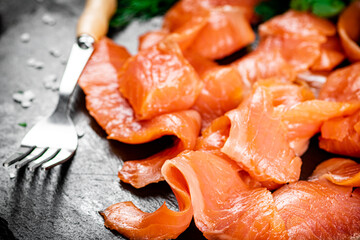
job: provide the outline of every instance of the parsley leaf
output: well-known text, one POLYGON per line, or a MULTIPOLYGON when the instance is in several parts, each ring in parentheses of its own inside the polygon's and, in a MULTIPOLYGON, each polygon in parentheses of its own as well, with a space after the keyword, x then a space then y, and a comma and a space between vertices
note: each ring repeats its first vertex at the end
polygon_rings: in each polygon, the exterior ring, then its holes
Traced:
POLYGON ((326 18, 330 18, 335 16, 339 14, 345 7, 349 2, 350 1, 342 0, 291 0, 290 5, 291 8, 296 10, 303 11, 309 11, 316 15, 320 17, 326 18))
POLYGON ((155 16, 162 15, 178 0, 153 0, 149 1, 145 0, 118 0, 118 5, 117 10, 115 14, 110 22, 110 27, 115 28, 123 28, 127 26, 132 20, 137 19, 147 20, 155 16))
POLYGON ((271 0, 267 1, 262 1, 256 6, 254 10, 257 15, 260 16, 263 21, 266 21, 275 16, 283 13, 287 10, 289 9, 289 1, 283 0, 271 0))
POLYGON ((27 123, 26 122, 22 122, 17 124, 22 127, 27 127, 27 123))

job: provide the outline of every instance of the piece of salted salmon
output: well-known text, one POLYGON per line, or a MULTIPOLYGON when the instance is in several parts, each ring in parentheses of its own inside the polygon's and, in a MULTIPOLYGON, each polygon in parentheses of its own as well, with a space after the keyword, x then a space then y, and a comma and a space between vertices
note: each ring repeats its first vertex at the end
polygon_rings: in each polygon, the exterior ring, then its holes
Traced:
POLYGON ((227 6, 228 7, 235 7, 242 8, 244 12, 247 19, 251 19, 253 15, 253 8, 260 0, 247 0, 243 1, 233 0, 201 0, 197 1, 189 0, 181 0, 176 3, 171 9, 167 11, 164 18, 163 29, 167 30, 171 32, 177 29, 185 23, 189 21, 192 17, 196 15, 207 14, 208 11, 214 8, 227 6))
POLYGON ((242 100, 243 92, 243 84, 240 76, 238 72, 231 66, 227 67, 220 66, 208 71, 200 76, 200 77, 204 83, 204 86, 200 94, 192 108, 193 109, 199 112, 202 118, 202 129, 206 128, 214 119, 221 116, 226 112, 237 107, 242 100))
POLYGON ((286 228, 288 233, 289 239, 356 239, 360 236, 360 191, 359 187, 352 192, 351 188, 327 184, 319 181, 314 182, 304 181, 300 181, 295 183, 291 183, 282 187, 274 192, 273 196, 280 215, 285 222, 286 228))
POLYGON ((140 52, 136 55, 128 59, 119 71, 119 89, 123 96, 128 100, 135 112, 137 119, 143 120, 152 118, 161 114, 188 109, 193 105, 200 92, 203 85, 197 74, 193 68, 183 56, 181 51, 177 43, 169 39, 165 39, 156 45, 140 52))
POLYGON ((239 73, 241 77, 245 87, 244 91, 247 92, 251 91, 252 86, 257 80, 272 78, 276 78, 280 81, 286 82, 289 81, 294 81, 296 77, 296 73, 291 65, 285 59, 282 55, 280 49, 273 49, 263 50, 261 44, 256 50, 241 58, 235 61, 231 64, 239 73))
POLYGON ((140 51, 153 46, 157 44, 161 41, 166 38, 170 38, 174 41, 177 42, 181 50, 184 51, 192 44, 194 40, 197 36, 202 28, 207 24, 209 17, 209 12, 205 12, 202 14, 198 14, 191 17, 179 27, 170 32, 169 30, 163 29, 155 31, 151 31, 144 34, 139 37, 139 45, 138 49, 140 51))
POLYGON ((307 70, 312 66, 319 57, 320 53, 321 43, 316 41, 296 37, 292 36, 280 36, 277 35, 273 36, 269 36, 263 39, 259 46, 261 51, 269 52, 274 51, 279 51, 286 62, 290 64, 294 70, 294 71, 299 72, 307 70))
POLYGON ((86 95, 86 106, 89 112, 106 132, 108 134, 108 138, 131 144, 136 144, 148 142, 159 138, 165 135, 174 135, 177 139, 172 147, 146 159, 137 161, 126 161, 119 173, 123 181, 131 183, 134 187, 141 187, 153 182, 157 182, 164 179, 160 172, 162 164, 165 160, 171 158, 180 152, 185 149, 191 149, 195 146, 197 137, 199 133, 201 125, 201 119, 199 114, 193 110, 189 110, 160 115, 150 120, 146 120, 140 121, 136 119, 132 108, 118 90, 118 72, 121 66, 129 56, 126 50, 122 47, 117 45, 111 40, 104 38, 97 44, 94 52, 79 80, 79 84, 83 89, 86 95))
POLYGON ((262 182, 273 182, 280 184, 297 181, 300 175, 301 159, 295 155, 294 150, 290 147, 285 126, 282 122, 280 117, 275 115, 270 93, 263 88, 259 87, 255 89, 253 94, 236 109, 225 114, 231 120, 231 126, 229 136, 221 150, 224 153, 236 162, 255 179, 262 182))
POLYGON ((321 135, 319 138, 319 147, 329 152, 343 155, 348 156, 356 157, 360 157, 360 111, 357 112, 349 116, 340 117, 329 120, 324 123, 321 128, 321 135))
POLYGON ((258 79, 262 79, 272 77, 277 77, 286 81, 293 81, 296 74, 312 69, 315 70, 330 70, 342 61, 344 57, 339 47, 339 43, 334 36, 336 29, 334 25, 330 22, 305 12, 297 12, 292 10, 275 17, 259 26, 260 43, 256 51, 236 61, 234 64, 242 75, 245 82, 253 83, 258 79))
POLYGON ((326 42, 326 36, 332 36, 336 34, 336 29, 334 25, 329 21, 318 17, 310 13, 306 12, 301 12, 293 10, 290 10, 285 13, 277 16, 264 23, 259 26, 259 35, 263 38, 267 36, 287 36, 299 39, 307 39, 312 41, 321 42, 326 42))
MULTIPOLYGON (((332 119, 324 123, 321 128, 321 135, 319 143, 320 148, 333 153, 342 154, 348 156, 360 157, 360 110, 352 114, 349 114, 332 119), (341 132, 336 130, 341 129, 341 132)), ((320 92, 319 98, 331 101, 346 101, 359 104, 360 102, 360 63, 356 63, 347 67, 337 70, 330 74, 327 81, 324 85, 320 92)))
POLYGON ((333 158, 320 163, 311 175, 310 180, 316 180, 325 179, 337 185, 355 187, 360 187, 360 164, 350 159, 338 158, 333 158))
POLYGON ((227 7, 218 7, 210 10, 208 22, 199 32, 190 47, 191 50, 201 55, 210 59, 221 59, 237 51, 251 43, 255 40, 255 34, 251 27, 249 20, 247 18, 243 8, 226 6, 227 7))
POLYGON ((311 70, 316 71, 329 71, 331 70, 342 62, 345 58, 339 38, 337 36, 333 36, 331 37, 327 37, 327 41, 326 42, 321 44, 320 49, 320 55, 316 61, 312 64, 311 69, 311 70))
MULTIPOLYGON (((187 47, 190 45, 191 50, 201 55, 210 59, 219 59, 231 54, 254 41, 255 39, 255 35, 251 27, 249 18, 252 14, 252 9, 247 6, 248 4, 235 3, 235 1, 192 1, 184 0, 179 2, 168 11, 164 18, 164 22, 163 29, 171 33, 179 32, 184 33, 186 32, 180 29, 194 21, 194 19, 201 17, 207 21, 205 25, 199 30, 197 35, 194 37, 192 42, 188 41, 187 47)), ((195 26, 197 24, 189 24, 195 26)), ((185 29, 189 29, 189 27, 185 27, 185 29)))
POLYGON ((360 48, 359 44, 360 36, 360 28, 359 24, 360 20, 360 1, 353 1, 340 15, 338 20, 337 27, 338 32, 341 40, 342 45, 347 57, 350 61, 355 62, 360 60, 360 48))
POLYGON ((360 234, 360 188, 352 189, 359 184, 360 169, 359 164, 349 159, 338 158, 334 158, 325 161, 318 165, 311 176, 309 177, 309 181, 301 181, 284 186, 273 193, 275 202, 281 216, 284 219, 288 233, 290 239, 357 239, 360 234))
POLYGON ((360 63, 355 63, 346 67, 336 70, 328 76, 327 80, 321 89, 319 94, 319 98, 330 101, 360 101, 360 63))
POLYGON ((173 238, 181 233, 191 220, 188 214, 193 214, 196 225, 207 239, 286 239, 286 233, 284 223, 279 216, 270 192, 264 188, 250 188, 238 174, 238 169, 237 165, 209 152, 199 151, 185 151, 173 159, 166 162, 162 169, 162 173, 174 192, 179 204, 179 212, 170 211, 164 206, 153 213, 146 213, 142 212, 130 203, 119 203, 111 206, 102 213, 104 217, 106 226, 132 239, 164 239, 173 238))

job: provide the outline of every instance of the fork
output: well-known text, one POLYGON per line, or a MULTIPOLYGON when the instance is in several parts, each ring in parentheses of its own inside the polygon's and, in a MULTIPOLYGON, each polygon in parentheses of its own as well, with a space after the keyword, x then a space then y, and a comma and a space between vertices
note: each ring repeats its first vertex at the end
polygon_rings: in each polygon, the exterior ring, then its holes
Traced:
POLYGON ((117 0, 87 0, 84 11, 79 20, 77 28, 77 41, 73 44, 68 61, 59 88, 59 99, 56 107, 53 113, 48 117, 37 123, 25 136, 22 140, 19 148, 2 165, 7 168, 14 166, 15 170, 27 165, 29 170, 33 171, 40 166, 43 171, 69 160, 74 154, 78 145, 78 138, 76 130, 72 121, 69 115, 69 101, 79 78, 84 68, 94 49, 94 45, 97 40, 106 35, 110 19, 116 10, 117 0))

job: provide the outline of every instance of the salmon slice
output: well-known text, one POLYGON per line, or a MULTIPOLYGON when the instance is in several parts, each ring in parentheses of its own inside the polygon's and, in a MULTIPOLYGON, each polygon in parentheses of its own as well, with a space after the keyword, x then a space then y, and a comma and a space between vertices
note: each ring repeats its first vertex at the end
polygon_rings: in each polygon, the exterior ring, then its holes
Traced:
POLYGON ((341 154, 347 156, 360 157, 360 111, 357 112, 349 116, 341 117, 332 119, 324 123, 321 128, 321 135, 319 138, 319 146, 320 148, 332 153, 341 154), (341 129, 341 131, 338 130, 341 129))
POLYGON ((165 30, 158 30, 156 31, 150 31, 141 35, 139 38, 138 52, 139 51, 143 51, 141 50, 147 49, 154 46, 160 42, 164 39, 169 35, 169 32, 165 30))
POLYGON ((202 15, 196 15, 192 17, 186 22, 182 25, 171 32, 163 29, 158 31, 149 32, 139 37, 139 51, 143 50, 150 47, 154 46, 166 38, 169 38, 174 41, 178 44, 182 51, 184 51, 192 44, 194 40, 202 29, 207 23, 209 18, 209 13, 205 13, 202 15))
POLYGON ((214 61, 204 57, 194 52, 187 50, 183 52, 184 56, 194 68, 196 72, 197 72, 199 76, 203 76, 207 71, 212 70, 220 66, 214 61))
MULTIPOLYGON (((319 144, 320 148, 330 152, 349 156, 360 157, 360 146, 359 142, 360 138, 360 112, 358 111, 352 114, 350 112, 349 114, 332 119, 324 123, 321 128, 321 135, 319 144), (337 129, 341 129, 341 131, 334 131, 337 129)), ((347 67, 337 70, 330 74, 327 81, 324 85, 320 92, 319 98, 331 101, 348 101, 356 104, 360 104, 360 63, 356 63, 347 67)))
POLYGON ((179 47, 175 42, 168 39, 166 39, 155 46, 141 51, 136 55, 128 60, 119 71, 119 89, 123 96, 128 100, 135 112, 137 119, 143 120, 152 118, 161 114, 187 109, 193 105, 200 92, 202 87, 202 83, 192 66, 186 60, 183 56, 179 47))
POLYGON ((351 114, 355 112, 360 108, 360 104, 356 103, 338 102, 331 102, 320 100, 315 99, 302 102, 295 105, 286 111, 279 114, 288 131, 287 136, 291 146, 295 150, 298 155, 302 155, 307 149, 307 141, 317 133, 320 132, 322 124, 327 121, 333 118, 341 116, 345 116, 351 114))
POLYGON ((209 150, 220 150, 224 145, 229 135, 231 124, 231 123, 230 119, 226 116, 222 116, 212 121, 210 125, 202 131, 201 135, 197 140, 196 146, 195 149, 200 150, 198 149, 209 150))
POLYGON ((360 187, 360 164, 354 161, 349 159, 339 158, 332 158, 321 163, 317 167, 310 178, 311 181, 325 179, 337 185, 347 186, 354 187, 360 187))
POLYGON ((190 19, 194 16, 206 14, 212 9, 218 7, 230 6, 242 8, 244 12, 247 19, 250 19, 253 15, 253 8, 260 0, 248 0, 244 1, 230 0, 200 0, 202 1, 185 0, 179 1, 166 13, 164 18, 163 29, 167 30, 171 32, 180 27, 190 19))
POLYGON ((299 39, 305 39, 322 43, 326 41, 326 36, 332 36, 336 34, 336 29, 334 25, 329 21, 315 16, 310 13, 306 12, 301 12, 293 10, 290 10, 285 13, 274 17, 268 21, 264 23, 259 26, 259 35, 263 38, 267 36, 272 36, 276 35, 281 36, 287 36, 299 39))
POLYGON ((192 108, 193 109, 199 112, 202 118, 202 127, 203 129, 209 125, 213 119, 222 116, 226 112, 237 107, 242 99, 243 86, 241 78, 238 72, 234 68, 230 66, 231 67, 218 67, 208 71, 200 76, 204 83, 204 87, 192 108))
MULTIPOLYGON (((145 123, 143 128, 141 128, 132 132, 132 138, 135 139, 143 140, 149 137, 152 139, 156 139, 166 135, 173 135, 177 137, 177 140, 175 141, 173 146, 145 159, 139 160, 133 160, 124 162, 122 169, 119 171, 118 175, 121 181, 129 183, 136 188, 140 188, 152 183, 158 182, 164 180, 163 176, 161 174, 161 167, 165 161, 174 157, 185 149, 193 149, 196 144, 196 140, 200 130, 201 123, 201 119, 198 112, 191 110, 175 113, 162 115, 148 121, 149 125, 145 123)), ((119 129, 119 134, 123 133, 124 129, 119 129)))
POLYGON ((98 87, 101 88, 103 87, 111 89, 113 88, 113 84, 117 82, 117 69, 119 69, 130 56, 129 52, 123 47, 116 44, 110 39, 105 37, 96 43, 94 52, 91 58, 87 64, 78 82, 80 86, 87 95, 92 92, 96 92, 98 87))
POLYGON ((338 32, 341 40, 342 45, 347 57, 350 61, 355 62, 360 60, 360 48, 359 44, 360 36, 360 28, 359 24, 360 20, 360 1, 353 1, 340 15, 338 20, 337 27, 338 32))
POLYGON ((329 71, 331 70, 342 62, 345 58, 345 56, 343 52, 339 38, 336 36, 331 36, 333 37, 328 37, 326 42, 321 44, 320 49, 320 55, 318 58, 311 67, 311 70, 316 71, 329 71))
POLYGON ((276 107, 276 111, 280 111, 284 112, 286 111, 296 104, 309 100, 313 100, 315 98, 314 95, 307 85, 289 82, 279 82, 274 79, 269 79, 265 80, 259 81, 254 85, 254 88, 259 87, 266 89, 271 95, 272 105, 276 107))
POLYGON ((204 16, 208 15, 208 9, 202 4, 206 1, 204 1, 181 0, 174 4, 174 6, 169 9, 166 13, 164 17, 163 25, 162 29, 163 29, 169 32, 172 32, 178 29, 195 16, 204 16))
POLYGON ((273 51, 276 49, 280 52, 285 61, 291 65, 296 72, 304 71, 310 68, 320 56, 320 48, 321 44, 318 42, 306 39, 296 37, 284 36, 275 36, 277 35, 267 37, 261 42, 259 47, 261 51, 273 51))
POLYGON ((280 184, 297 181, 300 175, 301 159, 295 155, 294 151, 290 146, 286 134, 286 129, 281 120, 281 118, 275 115, 270 93, 266 92, 264 88, 258 87, 251 96, 236 109, 225 114, 231 120, 231 126, 229 136, 221 150, 224 153, 236 162, 255 179, 262 182, 273 182, 280 184))
POLYGON ((232 238, 251 239, 286 239, 286 233, 284 223, 279 216, 270 192, 263 188, 251 188, 243 180, 238 173, 238 166, 209 152, 195 151, 185 151, 172 160, 166 161, 162 169, 162 173, 172 189, 177 199, 179 207, 179 212, 172 211, 163 206, 153 213, 144 213, 129 202, 118 203, 111 206, 102 213, 107 227, 116 230, 130 239, 164 239, 175 238, 189 225, 193 214, 196 225, 207 239, 228 239, 232 238))
POLYGON ((209 152, 195 151, 186 151, 175 158, 166 162, 163 167, 162 172, 171 187, 179 182, 185 182, 188 187, 194 212, 194 218, 196 225, 206 238, 211 239, 229 239, 233 238, 250 239, 262 238, 267 239, 281 239, 286 237, 282 220, 278 215, 274 206, 272 197, 269 191, 263 188, 251 189, 246 184, 238 175, 238 166, 228 161, 209 152))
POLYGON ((255 40, 255 34, 252 29, 249 21, 247 18, 243 8, 226 6, 227 7, 220 7, 211 9, 207 24, 201 29, 191 45, 191 50, 209 59, 220 59, 233 53, 251 43, 255 40))
POLYGON ((119 174, 123 180, 132 184, 137 187, 141 187, 152 182, 157 182, 164 179, 160 172, 162 164, 165 160, 170 158, 187 148, 191 149, 195 146, 197 137, 199 133, 201 125, 201 117, 195 110, 189 110, 161 115, 150 120, 139 121, 134 116, 134 111, 118 90, 118 72, 121 66, 129 56, 126 50, 112 41, 105 38, 98 43, 94 52, 79 80, 79 85, 83 88, 86 95, 86 106, 89 112, 106 132, 108 134, 108 138, 131 144, 136 144, 148 142, 159 138, 165 135, 173 135, 177 139, 172 147, 146 159, 135 161, 126 161, 122 169, 119 174))
POLYGON ((233 1, 195 1, 183 0, 175 4, 167 13, 164 18, 164 22, 163 29, 171 33, 180 32, 182 37, 185 31, 181 28, 190 29, 198 25, 194 19, 201 18, 206 20, 206 24, 202 27, 197 27, 197 34, 192 34, 191 40, 187 36, 186 46, 191 46, 191 50, 209 59, 219 59, 231 54, 254 41, 255 39, 255 34, 251 28, 250 21, 253 11, 249 6, 251 1, 244 3, 233 1))
POLYGON ((293 68, 284 58, 281 53, 279 49, 266 50, 262 50, 262 44, 254 51, 244 57, 239 59, 235 61, 231 64, 239 73, 246 88, 248 92, 256 81, 263 79, 273 78, 283 82, 291 81, 295 80, 296 74, 293 68))
POLYGON ((178 180, 170 183, 170 184, 178 202, 179 211, 178 212, 168 209, 165 203, 157 210, 152 213, 147 213, 140 210, 131 202, 122 202, 113 204, 100 214, 104 217, 106 227, 112 230, 115 230, 130 239, 174 239, 184 231, 189 225, 193 216, 193 210, 188 186, 186 181, 180 173, 173 171, 173 177, 178 180))
POLYGON ((355 239, 359 237, 360 231, 360 192, 357 188, 353 193, 350 188, 346 188, 332 184, 333 186, 319 182, 300 181, 295 183, 291 183, 280 188, 273 193, 274 200, 280 215, 285 222, 286 228, 290 239, 355 239))
POLYGON ((360 63, 355 63, 351 65, 337 70, 336 70, 328 76, 327 80, 320 91, 319 98, 330 101, 360 101, 360 63))

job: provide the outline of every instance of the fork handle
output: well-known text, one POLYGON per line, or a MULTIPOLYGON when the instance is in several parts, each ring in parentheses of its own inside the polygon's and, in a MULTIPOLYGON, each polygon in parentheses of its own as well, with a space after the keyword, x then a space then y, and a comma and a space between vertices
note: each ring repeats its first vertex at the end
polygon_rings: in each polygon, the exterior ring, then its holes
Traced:
POLYGON ((59 90, 59 100, 55 112, 66 112, 69 99, 84 68, 94 49, 94 42, 105 36, 108 30, 108 27, 111 16, 115 13, 117 5, 117 0, 87 0, 84 10, 78 22, 77 31, 77 42, 73 46, 61 82, 59 90))
POLYGON ((77 29, 77 35, 78 37, 85 34, 93 37, 97 42, 101 37, 105 36, 108 30, 109 22, 111 18, 115 12, 117 7, 117 0, 87 0, 84 10, 78 22, 77 29))

